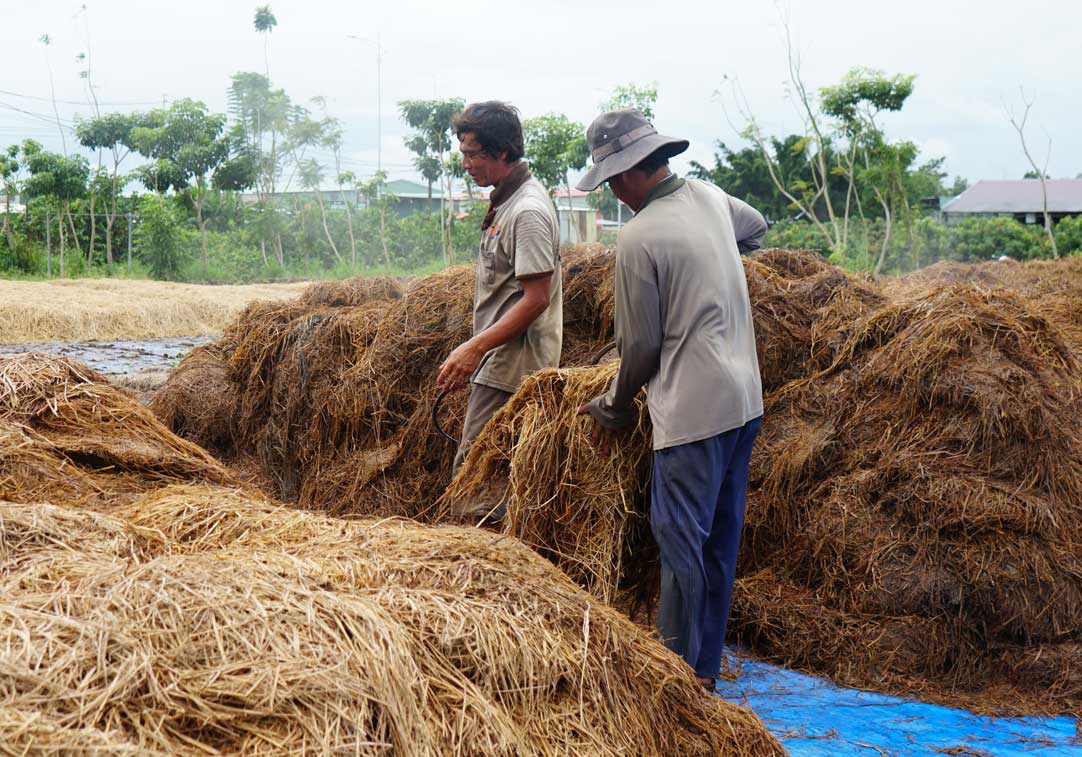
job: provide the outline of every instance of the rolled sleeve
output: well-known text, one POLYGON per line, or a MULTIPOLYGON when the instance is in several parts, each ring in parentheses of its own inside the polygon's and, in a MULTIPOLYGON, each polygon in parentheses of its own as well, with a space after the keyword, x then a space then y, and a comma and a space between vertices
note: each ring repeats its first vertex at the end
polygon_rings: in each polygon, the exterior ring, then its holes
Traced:
POLYGON ((593 418, 604 427, 612 429, 626 428, 637 420, 638 415, 634 402, 639 390, 658 372, 663 338, 659 294, 656 271, 652 262, 642 251, 632 255, 618 255, 616 270, 616 297, 615 308, 616 344, 620 359, 620 367, 608 393, 589 402, 587 408, 593 418))
POLYGON ((739 252, 744 253, 753 251, 761 248, 768 226, 762 214, 747 203, 729 195, 728 198, 734 232, 739 252))
POLYGON ((550 215, 537 210, 527 210, 518 214, 513 223, 514 265, 514 274, 516 278, 524 278, 554 272, 556 265, 556 254, 555 233, 550 215))

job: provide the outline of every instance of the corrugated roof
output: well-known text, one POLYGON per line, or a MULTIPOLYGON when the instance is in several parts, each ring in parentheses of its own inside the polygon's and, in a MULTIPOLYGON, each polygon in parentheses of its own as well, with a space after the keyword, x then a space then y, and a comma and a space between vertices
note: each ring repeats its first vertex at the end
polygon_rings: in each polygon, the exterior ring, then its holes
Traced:
MULTIPOLYGON (((982 180, 973 185, 943 208, 944 213, 1021 213, 1040 212, 1044 209, 1040 179, 1023 179, 1019 180, 982 180)), ((1054 179, 1045 181, 1048 194, 1048 210, 1052 213, 1082 213, 1082 179, 1054 179)))

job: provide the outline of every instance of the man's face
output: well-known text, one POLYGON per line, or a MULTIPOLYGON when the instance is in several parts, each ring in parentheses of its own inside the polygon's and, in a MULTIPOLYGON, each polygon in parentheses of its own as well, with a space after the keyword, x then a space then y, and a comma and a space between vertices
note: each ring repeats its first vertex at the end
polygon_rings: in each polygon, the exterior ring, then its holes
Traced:
POLYGON ((463 167, 477 186, 484 187, 494 185, 501 176, 501 170, 504 166, 500 158, 484 152, 472 133, 466 132, 459 138, 459 148, 463 161, 463 167))
POLYGON ((632 207, 629 201, 631 199, 628 192, 628 187, 626 179, 626 171, 613 176, 608 179, 608 184, 615 197, 629 207, 632 207))

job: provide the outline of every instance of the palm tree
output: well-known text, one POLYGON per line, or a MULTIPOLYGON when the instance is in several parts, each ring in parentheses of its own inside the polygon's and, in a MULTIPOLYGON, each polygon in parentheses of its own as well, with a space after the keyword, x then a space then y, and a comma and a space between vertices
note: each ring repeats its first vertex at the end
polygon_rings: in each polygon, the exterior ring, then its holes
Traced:
POLYGON ((265 75, 269 81, 269 55, 268 51, 269 41, 269 35, 278 22, 269 5, 257 7, 254 18, 254 27, 257 32, 264 35, 265 69, 265 75))

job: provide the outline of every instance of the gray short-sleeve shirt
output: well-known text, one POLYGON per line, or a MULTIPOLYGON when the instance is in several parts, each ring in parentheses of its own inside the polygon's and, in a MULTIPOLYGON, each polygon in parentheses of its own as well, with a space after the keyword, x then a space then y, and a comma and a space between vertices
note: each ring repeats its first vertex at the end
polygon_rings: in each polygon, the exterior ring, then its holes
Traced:
POLYGON ((475 335, 490 327, 524 295, 519 279, 552 272, 548 307, 520 336, 488 353, 473 377, 472 382, 511 392, 515 392, 524 376, 546 367, 558 367, 562 344, 562 283, 559 250, 559 224, 553 204, 542 184, 532 177, 496 209, 492 225, 482 232, 476 277, 473 328, 475 335))

